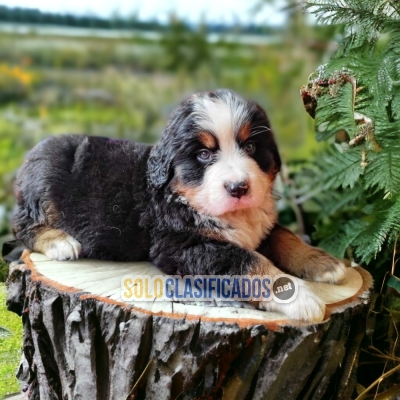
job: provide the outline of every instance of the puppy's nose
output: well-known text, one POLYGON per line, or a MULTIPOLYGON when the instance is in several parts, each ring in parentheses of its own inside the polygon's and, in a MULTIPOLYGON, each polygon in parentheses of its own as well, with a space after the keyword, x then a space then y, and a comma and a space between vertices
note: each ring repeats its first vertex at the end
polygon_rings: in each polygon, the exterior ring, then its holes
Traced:
POLYGON ((248 185, 246 181, 239 181, 237 182, 226 182, 224 186, 227 191, 231 197, 235 197, 240 199, 243 196, 248 192, 248 185))

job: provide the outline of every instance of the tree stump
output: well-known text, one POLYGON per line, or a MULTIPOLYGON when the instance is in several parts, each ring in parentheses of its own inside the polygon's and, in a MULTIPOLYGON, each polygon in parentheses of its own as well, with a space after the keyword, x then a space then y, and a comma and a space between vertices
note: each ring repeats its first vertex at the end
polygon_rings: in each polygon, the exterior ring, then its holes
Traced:
POLYGON ((167 302, 125 303, 120 300, 122 275, 154 271, 155 267, 148 263, 116 263, 83 259, 70 262, 49 261, 45 256, 25 251, 22 257, 22 263, 11 268, 8 283, 8 308, 22 316, 24 328, 23 355, 18 377, 24 377, 28 384, 29 399, 75 400, 176 399, 286 399, 351 399, 356 384, 355 375, 360 343, 364 335, 372 284, 371 275, 359 267, 348 268, 347 281, 341 285, 309 283, 327 304, 326 321, 314 325, 288 320, 284 315, 258 310, 250 305, 237 302, 224 307, 220 304, 188 304, 167 302))

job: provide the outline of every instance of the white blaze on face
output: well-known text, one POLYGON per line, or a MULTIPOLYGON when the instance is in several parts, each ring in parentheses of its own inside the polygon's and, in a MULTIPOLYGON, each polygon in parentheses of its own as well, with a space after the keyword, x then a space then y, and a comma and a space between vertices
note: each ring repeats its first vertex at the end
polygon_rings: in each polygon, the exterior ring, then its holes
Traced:
POLYGON ((248 122, 248 112, 244 102, 229 93, 222 99, 199 98, 194 111, 196 123, 201 128, 214 134, 218 138, 219 148, 217 155, 217 160, 211 165, 206 168, 202 184, 195 191, 188 201, 196 208, 211 216, 220 216, 226 213, 243 209, 253 208, 261 206, 270 190, 270 178, 261 170, 256 161, 244 153, 240 148, 235 138, 235 133, 248 122), (225 187, 226 183, 233 182, 246 181, 249 188, 247 194, 239 198, 230 196, 225 187))

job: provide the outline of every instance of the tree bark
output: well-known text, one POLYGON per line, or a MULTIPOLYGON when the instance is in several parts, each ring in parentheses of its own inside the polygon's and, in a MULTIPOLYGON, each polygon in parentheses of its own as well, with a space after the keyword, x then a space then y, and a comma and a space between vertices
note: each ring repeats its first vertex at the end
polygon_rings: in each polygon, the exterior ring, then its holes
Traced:
MULTIPOLYGON (((238 302, 229 307, 171 303, 130 304, 117 300, 117 289, 110 289, 128 270, 132 273, 133 263, 129 264, 82 260, 62 263, 46 260, 44 256, 24 252, 21 263, 10 268, 7 302, 9 309, 21 315, 24 327, 23 354, 19 375, 27 381, 29 400, 51 400, 200 399, 286 399, 351 399, 356 383, 356 370, 360 344, 364 335, 372 284, 371 276, 361 268, 348 268, 348 285, 332 285, 313 283, 316 292, 334 299, 334 303, 327 305, 327 319, 322 323, 313 325, 287 320, 284 315, 260 311, 248 305, 241 309, 238 302)), ((150 268, 146 263, 139 268, 150 268)))

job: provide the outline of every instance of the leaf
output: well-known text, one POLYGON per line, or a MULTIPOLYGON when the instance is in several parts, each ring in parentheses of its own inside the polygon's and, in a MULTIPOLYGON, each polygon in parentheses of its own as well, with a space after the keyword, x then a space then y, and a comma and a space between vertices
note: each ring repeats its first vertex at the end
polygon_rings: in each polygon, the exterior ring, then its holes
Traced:
POLYGON ((379 394, 374 397, 374 400, 397 400, 400 393, 400 385, 394 385, 389 389, 379 394))
POLYGON ((400 296, 400 279, 395 276, 391 275, 387 282, 387 286, 392 288, 398 291, 400 296))

